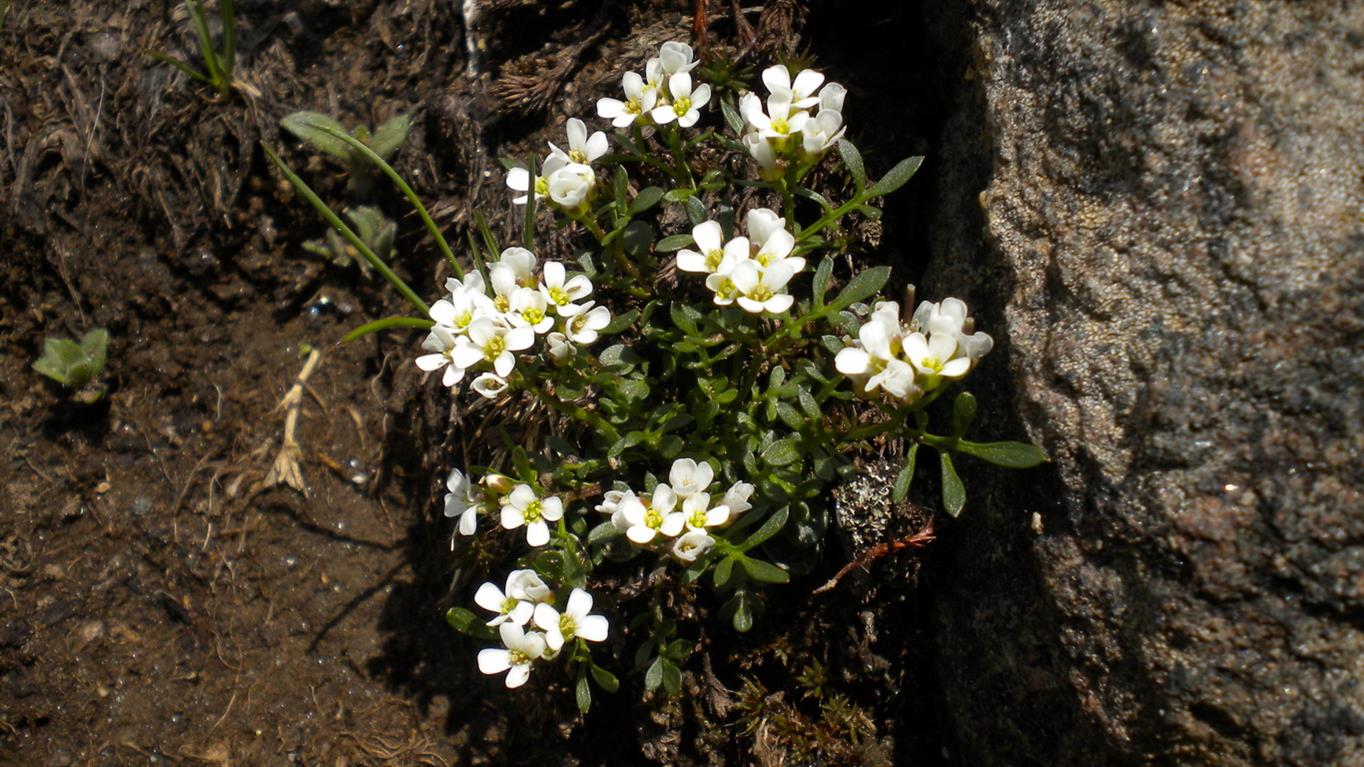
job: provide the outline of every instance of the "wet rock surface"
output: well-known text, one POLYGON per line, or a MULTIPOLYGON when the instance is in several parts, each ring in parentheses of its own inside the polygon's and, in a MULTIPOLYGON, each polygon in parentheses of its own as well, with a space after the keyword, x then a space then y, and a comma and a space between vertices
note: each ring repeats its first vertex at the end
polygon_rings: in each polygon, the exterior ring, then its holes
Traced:
POLYGON ((945 132, 942 219, 927 287, 967 295, 1002 344, 983 401, 1013 399, 1014 411, 992 413, 1002 436, 1019 427, 1048 449, 1055 463, 1019 477, 990 474, 946 542, 935 584, 942 681, 963 764, 1364 764, 1364 516, 1360 388, 1364 377, 1364 230, 1359 222, 1364 149, 1364 4, 1188 3, 980 2, 969 83, 945 132))

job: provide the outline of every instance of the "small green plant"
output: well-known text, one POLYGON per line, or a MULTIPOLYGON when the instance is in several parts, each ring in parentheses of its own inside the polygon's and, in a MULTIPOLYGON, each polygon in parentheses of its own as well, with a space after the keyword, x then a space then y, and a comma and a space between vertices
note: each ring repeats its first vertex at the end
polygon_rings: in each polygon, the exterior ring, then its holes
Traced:
POLYGON ((45 341, 43 354, 32 366, 34 370, 72 390, 77 400, 89 404, 101 398, 105 392, 104 386, 91 385, 103 370, 106 363, 109 336, 105 329, 98 328, 85 333, 79 342, 65 338, 49 338, 45 341))
POLYGON ((160 51, 149 52, 151 56, 174 67, 193 79, 210 85, 222 98, 230 97, 236 85, 233 76, 236 52, 236 23, 232 0, 219 0, 218 13, 221 25, 221 49, 213 40, 204 11, 202 0, 184 0, 198 38, 199 54, 204 67, 201 71, 188 62, 160 51))
MULTIPOLYGON (((360 206, 353 209, 346 209, 344 213, 354 226, 358 236, 378 258, 387 261, 391 259, 396 232, 396 224, 375 207, 360 206)), ((305 242, 303 246, 306 250, 327 259, 336 265, 345 268, 355 265, 366 278, 370 275, 370 267, 359 251, 333 229, 328 229, 323 238, 305 242)))
MULTIPOLYGON (((680 694, 685 664, 699 649, 696 616, 714 616, 737 632, 748 632, 763 614, 769 592, 816 567, 830 521, 829 494, 834 484, 858 471, 855 457, 896 440, 907 447, 892 497, 907 497, 921 452, 938 454, 942 510, 956 517, 967 502, 954 455, 1019 469, 1047 460, 1040 448, 1020 442, 968 441, 976 399, 958 388, 993 348, 962 301, 877 300, 891 273, 885 265, 842 274, 849 245, 844 219, 879 217, 878 201, 910 181, 923 158, 907 157, 873 180, 845 129, 842 112, 847 90, 816 71, 770 66, 761 75, 768 96, 745 92, 733 103, 691 76, 698 65, 690 45, 668 41, 641 73, 624 73, 622 99, 599 99, 596 112, 616 129, 612 137, 569 118, 564 142, 536 163, 506 162, 513 203, 524 206, 516 244, 501 244, 485 221, 469 239, 469 260, 457 259, 421 201, 374 145, 333 122, 304 119, 320 149, 373 163, 412 203, 453 272, 439 300, 428 305, 267 146, 266 152, 305 199, 412 305, 418 315, 384 318, 354 329, 346 338, 397 327, 429 330, 415 363, 458 396, 462 390, 492 400, 504 418, 474 450, 476 465, 453 469, 446 480, 445 515, 456 520, 462 563, 483 578, 498 558, 511 573, 478 585, 471 602, 487 614, 456 606, 446 616, 456 630, 496 644, 477 653, 478 668, 517 688, 550 661, 568 667, 581 709, 591 706, 593 685, 611 692, 621 683, 607 665, 637 674, 646 692, 680 694), (833 191, 810 188, 811 171, 836 156, 845 174, 833 191), (568 234, 537 247, 537 231, 546 222, 568 234), (932 406, 955 389, 950 408, 932 406)), ((825 692, 822 668, 803 673, 829 722, 859 738, 865 728, 847 701, 825 692)))
POLYGON ((300 110, 281 119, 282 127, 315 149, 340 161, 346 166, 352 185, 352 190, 358 194, 366 194, 372 181, 373 164, 368 152, 385 161, 389 160, 407 139, 411 126, 410 116, 403 114, 395 116, 371 131, 368 125, 359 124, 347 131, 339 121, 323 113, 300 110), (359 142, 360 147, 339 137, 338 133, 359 142))

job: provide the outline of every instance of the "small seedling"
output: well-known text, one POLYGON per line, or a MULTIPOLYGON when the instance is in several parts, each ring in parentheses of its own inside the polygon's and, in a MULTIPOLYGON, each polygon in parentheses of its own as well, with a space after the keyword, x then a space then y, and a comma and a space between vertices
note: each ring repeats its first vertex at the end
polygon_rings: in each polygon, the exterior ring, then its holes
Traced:
POLYGON ((236 86, 233 76, 235 62, 236 34, 235 16, 232 0, 219 0, 218 12, 222 30, 221 37, 221 48, 215 45, 209 29, 201 0, 186 0, 186 6, 198 36, 199 52, 203 65, 202 71, 187 62, 160 51, 149 52, 151 56, 174 67, 190 77, 210 85, 224 98, 229 97, 236 86))
POLYGON ((337 133, 348 135, 357 140, 381 159, 386 160, 392 157, 407 139, 411 126, 411 119, 406 113, 395 116, 371 131, 368 125, 360 124, 347 131, 339 121, 325 114, 308 111, 299 111, 286 116, 281 122, 282 127, 317 150, 336 158, 346 165, 355 193, 365 193, 372 179, 373 165, 367 154, 338 137, 337 133))
POLYGON ((33 369, 75 392, 75 399, 86 404, 91 404, 103 396, 106 390, 102 385, 90 386, 105 367, 108 341, 108 333, 103 327, 87 332, 79 342, 64 338, 46 338, 43 356, 33 363, 33 369))
MULTIPOLYGON (((385 261, 391 258, 396 232, 396 224, 375 207, 361 206, 353 209, 343 211, 355 226, 355 231, 361 240, 379 258, 385 261)), ((328 229, 323 238, 304 242, 303 247, 310 252, 323 257, 340 267, 346 268, 354 264, 366 278, 370 276, 370 267, 357 248, 351 245, 333 229, 328 229)))

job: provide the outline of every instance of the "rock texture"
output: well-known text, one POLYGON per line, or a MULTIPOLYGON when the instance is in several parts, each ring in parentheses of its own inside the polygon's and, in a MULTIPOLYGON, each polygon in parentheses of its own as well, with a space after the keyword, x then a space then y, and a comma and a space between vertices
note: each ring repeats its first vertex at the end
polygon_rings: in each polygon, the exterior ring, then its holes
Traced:
POLYGON ((990 393, 1015 407, 995 414, 1000 433, 1019 427, 1051 451, 1054 464, 1018 478, 972 466, 984 485, 952 532, 936 585, 942 678, 963 764, 1364 765, 1364 430, 1361 426, 1364 372, 1364 2, 1178 2, 983 0, 978 4, 970 91, 947 130, 943 198, 949 207, 927 286, 934 292, 965 291, 984 307, 980 324, 1002 340, 990 393))

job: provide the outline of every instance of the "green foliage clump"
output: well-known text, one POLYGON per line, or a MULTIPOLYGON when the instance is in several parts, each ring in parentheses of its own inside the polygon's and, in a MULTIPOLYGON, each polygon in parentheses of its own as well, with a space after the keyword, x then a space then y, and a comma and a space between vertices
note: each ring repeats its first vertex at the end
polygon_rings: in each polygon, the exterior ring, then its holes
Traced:
POLYGON ((107 330, 99 327, 84 334, 79 342, 65 338, 46 338, 43 355, 31 365, 34 370, 75 392, 78 399, 85 402, 93 402, 102 397, 105 392, 102 387, 89 387, 103 371, 106 363, 109 337, 107 330))

